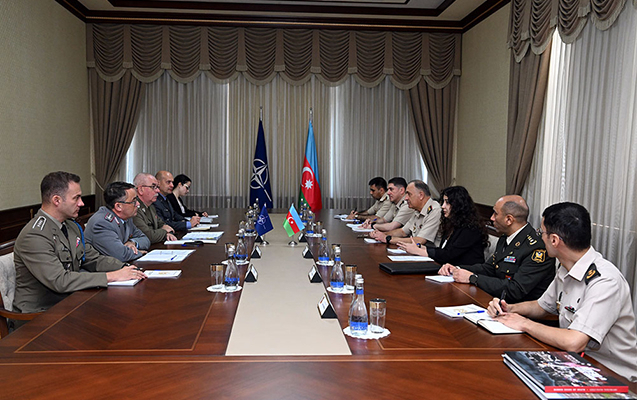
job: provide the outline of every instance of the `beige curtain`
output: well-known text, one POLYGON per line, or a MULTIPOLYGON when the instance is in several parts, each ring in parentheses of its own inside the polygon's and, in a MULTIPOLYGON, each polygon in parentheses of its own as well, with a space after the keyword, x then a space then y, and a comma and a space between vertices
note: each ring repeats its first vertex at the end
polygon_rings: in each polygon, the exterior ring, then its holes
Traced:
MULTIPOLYGON (((607 30, 615 22, 625 5, 626 0, 513 0, 512 4, 508 44, 512 49, 516 62, 520 62, 530 47, 533 54, 540 54, 548 48, 553 31, 557 29, 561 38, 564 43, 571 43, 575 41, 590 18, 596 28, 600 30, 607 30)), ((637 0, 633 0, 633 6, 637 7, 637 0)))
POLYGON ((99 185, 96 191, 96 200, 99 205, 103 203, 102 191, 99 186, 103 187, 114 179, 130 145, 138 122, 141 100, 144 94, 145 84, 134 78, 130 72, 126 72, 118 82, 109 82, 102 80, 94 70, 89 70, 94 136, 96 178, 99 185))
POLYGON ((407 92, 410 109, 415 127, 418 144, 428 172, 430 182, 438 192, 452 184, 452 163, 454 127, 456 115, 456 103, 458 91, 458 78, 453 78, 448 86, 440 89, 433 88, 426 82, 422 81, 414 88, 407 92))
POLYGON ((261 85, 269 82, 278 74, 289 83, 299 85, 306 83, 313 74, 323 83, 333 86, 342 83, 352 74, 361 86, 372 87, 379 85, 387 75, 398 89, 411 89, 423 78, 433 87, 445 87, 454 76, 460 75, 460 34, 434 34, 418 32, 360 31, 190 26, 99 24, 87 24, 87 65, 107 81, 117 81, 129 70, 136 79, 147 83, 158 79, 164 70, 169 71, 174 80, 183 83, 192 82, 203 71, 216 83, 226 83, 235 79, 240 72, 252 83, 261 85))
POLYGON ((541 121, 549 73, 549 65, 551 49, 550 44, 546 51, 540 55, 529 54, 518 63, 512 60, 511 65, 509 89, 509 101, 507 133, 506 182, 506 188, 507 194, 521 194, 529 174, 538 135, 538 128, 541 121))

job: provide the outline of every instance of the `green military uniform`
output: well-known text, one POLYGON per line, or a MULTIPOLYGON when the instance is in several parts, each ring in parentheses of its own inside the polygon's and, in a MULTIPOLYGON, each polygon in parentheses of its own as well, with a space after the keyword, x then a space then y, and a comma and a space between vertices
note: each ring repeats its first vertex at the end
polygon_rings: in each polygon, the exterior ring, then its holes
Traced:
POLYGON ((403 197, 396 206, 396 204, 392 204, 390 209, 383 218, 386 222, 390 222, 394 221, 399 223, 401 227, 405 225, 411 218, 416 212, 408 206, 405 195, 403 197))
POLYGON ((500 297, 503 290, 506 290, 506 303, 514 303, 538 299, 549 286, 555 275, 555 259, 548 256, 542 239, 531 225, 527 224, 513 239, 507 246, 505 235, 501 237, 492 256, 484 264, 475 264, 464 268, 478 275, 476 285, 483 290, 495 297, 500 297))
POLYGON ((140 206, 137 213, 133 218, 134 223, 149 239, 151 243, 156 243, 165 242, 167 235, 167 231, 161 228, 165 225, 163 220, 159 218, 153 205, 147 206, 138 198, 140 206))
POLYGON ((14 304, 14 311, 26 313, 45 311, 66 297, 69 293, 83 289, 107 286, 107 280, 105 272, 117 270, 123 266, 122 262, 114 258, 101 255, 89 244, 84 244, 79 226, 71 220, 67 220, 63 225, 40 209, 33 219, 23 228, 16 241, 14 251, 16 274, 16 284, 14 304), (68 238, 62 231, 62 225, 66 226, 68 238), (81 269, 97 273, 80 272, 81 269))
POLYGON ((441 207, 439 203, 431 198, 430 197, 419 213, 414 210, 414 214, 411 218, 402 228, 403 232, 407 236, 423 238, 429 242, 435 243, 438 233, 440 222, 441 212, 441 207))

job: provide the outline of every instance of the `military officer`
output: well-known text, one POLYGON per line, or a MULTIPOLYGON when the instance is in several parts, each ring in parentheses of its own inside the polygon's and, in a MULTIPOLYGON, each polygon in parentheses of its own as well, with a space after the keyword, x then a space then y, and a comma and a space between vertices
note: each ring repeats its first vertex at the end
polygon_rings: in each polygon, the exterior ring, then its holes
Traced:
POLYGON ((347 219, 364 219, 384 217, 389 210, 392 204, 387 193, 387 183, 383 177, 375 177, 369 181, 370 194, 375 200, 374 204, 366 211, 359 213, 355 211, 351 211, 347 219))
POLYGON ((382 232, 387 232, 404 226, 416 212, 408 206, 406 192, 407 183, 405 179, 401 177, 394 177, 388 181, 388 189, 387 193, 392 204, 385 216, 372 219, 367 219, 362 225, 363 228, 373 228, 382 232))
POLYGON ((200 217, 196 215, 191 217, 190 221, 185 220, 185 217, 175 212, 167 197, 174 190, 173 175, 167 171, 158 171, 155 177, 158 183, 159 189, 159 193, 153 204, 158 216, 167 224, 177 231, 181 231, 189 229, 198 225, 200 220, 200 217))
POLYGON ((406 199, 409 207, 416 212, 405 225, 401 227, 387 232, 383 232, 376 230, 370 233, 370 237, 382 242, 389 244, 396 244, 405 240, 401 238, 412 237, 415 243, 422 244, 429 242, 435 243, 440 224, 441 208, 440 204, 431 198, 431 193, 427 184, 419 180, 413 180, 407 185, 406 194, 406 199))
POLYGON ((527 221, 528 215, 528 207, 523 197, 510 195, 502 197, 496 202, 491 219, 495 228, 501 235, 492 257, 482 264, 460 267, 449 264, 444 264, 438 273, 442 275, 453 275, 456 282, 473 284, 490 294, 497 297, 506 292, 506 298, 514 302, 538 299, 549 285, 555 275, 555 260, 547 255, 545 247, 541 237, 527 221))
POLYGON ((174 229, 158 217, 153 202, 156 200, 159 193, 159 186, 157 180, 153 175, 146 173, 139 173, 134 179, 134 183, 137 193, 137 197, 139 201, 139 209, 137 213, 133 218, 134 223, 149 239, 151 243, 163 242, 167 240, 177 240, 174 234, 174 229))
POLYGON ((637 335, 629 285, 619 270, 591 246, 591 222, 589 213, 583 206, 573 203, 560 203, 548 207, 543 213, 543 219, 540 232, 548 254, 557 258, 560 264, 556 277, 542 296, 537 300, 513 304, 495 297, 489 304, 488 312, 490 316, 515 329, 521 330, 554 347, 578 353, 582 351, 633 383, 637 381, 637 335), (559 328, 546 326, 526 318, 541 319, 551 314, 559 316, 559 328))
POLYGON ((136 259, 143 255, 150 246, 150 241, 139 228, 134 225, 132 218, 137 214, 139 203, 136 197, 135 185, 124 182, 112 182, 105 188, 104 195, 106 206, 102 206, 89 220, 86 227, 86 241, 101 253, 117 258, 121 261, 126 262, 136 259))
POLYGON ((101 255, 89 244, 85 242, 83 231, 73 219, 77 217, 80 208, 83 204, 81 197, 80 179, 77 175, 61 171, 51 173, 45 176, 41 184, 42 207, 28 224, 23 228, 16 241, 14 251, 16 274, 16 286, 13 306, 15 311, 25 313, 45 311, 63 299, 71 292, 89 288, 106 287, 108 282, 144 278, 145 274, 133 266, 129 266, 114 258, 101 255), (81 269, 90 272, 80 272, 81 269))

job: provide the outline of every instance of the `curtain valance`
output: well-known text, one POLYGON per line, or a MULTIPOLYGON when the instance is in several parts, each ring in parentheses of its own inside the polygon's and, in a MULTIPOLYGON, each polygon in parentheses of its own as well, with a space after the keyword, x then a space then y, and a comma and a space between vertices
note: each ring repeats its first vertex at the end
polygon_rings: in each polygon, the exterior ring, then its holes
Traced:
POLYGON ((413 88, 423 77, 432 88, 444 88, 454 76, 461 75, 461 34, 439 33, 292 29, 149 25, 105 24, 87 24, 87 66, 95 69, 102 79, 116 82, 129 70, 135 78, 143 82, 153 82, 166 70, 179 82, 191 82, 203 71, 214 81, 222 83, 236 78, 238 73, 243 73, 249 81, 258 84, 269 83, 278 72, 288 83, 299 84, 307 82, 313 73, 326 84, 336 85, 342 83, 351 74, 362 86, 375 87, 388 75, 396 86, 402 89, 413 88))
MULTIPOLYGON (((546 49, 555 28, 557 28, 563 43, 573 43, 584 27, 589 17, 597 28, 601 30, 607 30, 614 23, 624 7, 626 0, 513 0, 512 3, 508 44, 512 49, 516 62, 520 62, 530 48, 533 53, 540 54, 546 49)), ((633 5, 637 8, 637 0, 633 0, 633 5)))

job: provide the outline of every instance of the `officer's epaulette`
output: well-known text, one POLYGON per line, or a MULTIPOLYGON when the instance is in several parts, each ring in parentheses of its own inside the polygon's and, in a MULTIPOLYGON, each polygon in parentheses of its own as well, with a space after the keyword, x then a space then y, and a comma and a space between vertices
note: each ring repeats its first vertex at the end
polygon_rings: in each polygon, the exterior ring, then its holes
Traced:
POLYGON ((588 285, 590 281, 594 279, 596 277, 601 276, 601 273, 597 270, 596 266, 593 262, 588 269, 585 276, 585 284, 588 285))
POLYGON ((538 240, 537 239, 532 237, 531 235, 527 235, 527 240, 528 238, 529 245, 533 246, 533 245, 537 244, 538 240))
POLYGON ((428 214, 433 210, 433 206, 430 205, 427 210, 427 214, 428 214))
POLYGON ((40 216, 35 222, 32 227, 32 229, 36 229, 37 228, 41 230, 42 231, 46 223, 46 217, 44 216, 40 216))

